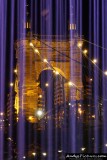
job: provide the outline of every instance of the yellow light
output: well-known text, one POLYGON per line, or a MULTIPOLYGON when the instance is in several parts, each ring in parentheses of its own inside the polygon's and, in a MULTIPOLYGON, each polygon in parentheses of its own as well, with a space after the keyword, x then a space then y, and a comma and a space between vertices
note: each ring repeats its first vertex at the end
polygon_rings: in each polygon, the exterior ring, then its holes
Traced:
POLYGON ((42 95, 39 95, 39 98, 42 98, 42 95))
POLYGON ((83 151, 87 148, 81 148, 82 152, 83 151))
POLYGON ((83 105, 79 104, 80 107, 83 105))
POLYGON ((96 64, 97 63, 97 59, 93 59, 93 63, 96 64))
POLYGON ((33 117, 31 116, 29 116, 29 120, 32 120, 33 117))
POLYGON ((107 71, 106 71, 104 73, 107 77, 107 71))
POLYGON ((14 84, 11 82, 10 85, 12 88, 14 84))
POLYGON ((83 44, 83 42, 79 41, 77 45, 80 49, 81 48, 83 44))
POLYGON ((68 83, 69 86, 73 86, 73 84, 71 81, 69 82, 68 83))
POLYGON ((17 69, 14 69, 14 73, 17 73, 17 69))
POLYGON ((95 115, 92 115, 92 118, 95 118, 95 115))
POLYGON ((43 59, 43 62, 48 63, 47 59, 43 59))
POLYGON ((56 73, 54 74, 59 75, 59 72, 57 71, 54 72, 56 73))
POLYGON ((33 50, 37 53, 39 53, 39 50, 37 49, 33 50))
POLYGON ((33 43, 31 42, 28 44, 32 47, 33 47, 33 43))
POLYGON ((36 156, 36 153, 34 152, 31 154, 34 156, 36 156))
POLYGON ((42 155, 45 156, 48 154, 44 152, 43 151, 42 155))
POLYGON ((85 54, 89 52, 85 49, 83 52, 85 54))
POLYGON ((79 115, 80 114, 82 114, 82 112, 81 108, 78 108, 79 115))
POLYGON ((2 112, 0 114, 2 116, 5 114, 2 112))
POLYGON ((44 85, 47 87, 50 85, 47 83, 44 85))

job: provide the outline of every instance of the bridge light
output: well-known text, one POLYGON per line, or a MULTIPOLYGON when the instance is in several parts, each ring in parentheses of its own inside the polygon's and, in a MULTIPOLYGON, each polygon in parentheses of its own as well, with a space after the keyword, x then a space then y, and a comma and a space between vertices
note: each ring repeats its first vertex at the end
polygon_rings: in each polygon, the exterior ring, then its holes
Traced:
POLYGON ((43 62, 48 63, 47 59, 43 59, 43 62))
POLYGON ((33 43, 31 42, 28 44, 32 47, 33 47, 33 43))

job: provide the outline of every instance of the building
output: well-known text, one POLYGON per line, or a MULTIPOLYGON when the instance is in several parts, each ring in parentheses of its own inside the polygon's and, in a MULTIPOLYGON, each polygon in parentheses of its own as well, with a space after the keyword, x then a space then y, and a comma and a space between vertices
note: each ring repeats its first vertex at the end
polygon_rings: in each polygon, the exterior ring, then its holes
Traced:
POLYGON ((16 42, 16 51, 17 63, 16 67, 17 71, 17 74, 15 82, 15 92, 17 93, 15 99, 15 107, 17 110, 17 114, 22 110, 28 120, 32 122, 37 122, 36 111, 40 108, 48 111, 53 109, 55 106, 59 106, 63 104, 67 104, 82 100, 82 90, 83 86, 82 81, 82 67, 81 63, 82 61, 81 50, 82 42, 80 38, 74 35, 72 39, 65 38, 62 36, 36 36, 28 33, 26 37, 24 37, 16 42), (50 98, 53 102, 49 102, 51 105, 50 108, 46 109, 46 105, 50 100, 47 97, 46 99, 47 89, 51 87, 52 95, 51 94, 52 99, 50 98), (40 99, 42 99, 40 106, 40 99))

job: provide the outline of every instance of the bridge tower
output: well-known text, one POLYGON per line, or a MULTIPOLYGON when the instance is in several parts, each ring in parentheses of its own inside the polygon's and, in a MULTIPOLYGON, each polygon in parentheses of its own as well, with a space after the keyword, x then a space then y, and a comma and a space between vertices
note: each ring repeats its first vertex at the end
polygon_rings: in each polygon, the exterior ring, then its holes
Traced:
POLYGON ((15 108, 17 109, 17 113, 19 113, 20 109, 22 110, 26 117, 29 121, 33 122, 37 121, 35 114, 38 107, 45 108, 46 102, 45 96, 46 94, 46 88, 50 87, 50 83, 49 85, 48 83, 49 80, 51 84, 51 79, 54 79, 54 83, 53 88, 54 88, 53 95, 51 95, 53 98, 53 107, 57 105, 66 104, 66 105, 82 100, 82 91, 83 87, 82 80, 82 67, 81 63, 82 61, 81 48, 82 42, 80 38, 74 35, 72 39, 68 38, 64 38, 63 36, 41 36, 29 34, 27 34, 27 36, 21 39, 16 42, 16 49, 17 67, 16 65, 17 71, 17 75, 15 83, 15 92, 17 93, 15 99, 15 108))

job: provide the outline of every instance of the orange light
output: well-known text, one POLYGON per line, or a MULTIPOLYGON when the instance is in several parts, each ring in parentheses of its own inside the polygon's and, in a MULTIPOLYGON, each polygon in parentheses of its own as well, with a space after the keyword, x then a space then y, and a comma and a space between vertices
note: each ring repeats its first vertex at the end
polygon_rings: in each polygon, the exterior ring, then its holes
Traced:
POLYGON ((29 116, 29 120, 32 120, 33 117, 31 116, 29 116))

